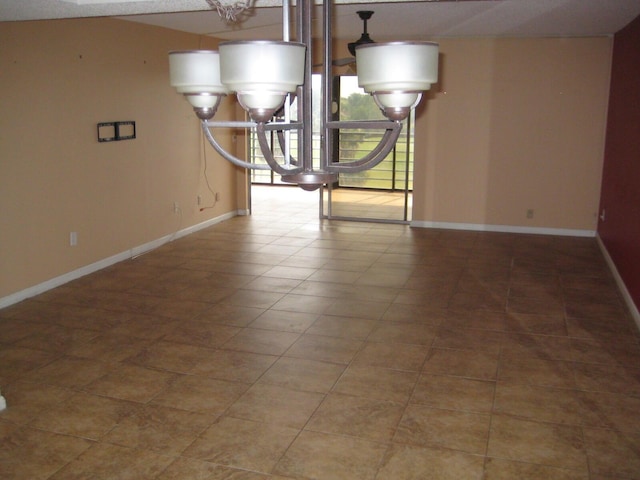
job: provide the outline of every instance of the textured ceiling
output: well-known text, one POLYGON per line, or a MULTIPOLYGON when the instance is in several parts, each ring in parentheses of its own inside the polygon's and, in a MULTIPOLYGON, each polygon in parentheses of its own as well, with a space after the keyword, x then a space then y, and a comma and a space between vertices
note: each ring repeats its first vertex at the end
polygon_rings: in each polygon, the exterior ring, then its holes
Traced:
MULTIPOLYGON (((368 24, 369 34, 376 41, 401 40, 430 37, 487 36, 577 36, 610 35, 621 29, 640 14, 640 0, 474 0, 416 1, 336 0, 334 36, 341 38, 357 39, 362 31, 362 24, 355 12, 359 10, 372 10, 376 12, 368 24)), ((0 0, 0 21, 12 21, 96 16, 117 16, 130 20, 200 34, 206 34, 227 39, 278 39, 281 34, 281 15, 278 0, 255 0, 252 15, 239 25, 228 25, 211 10, 205 0, 0 0)))

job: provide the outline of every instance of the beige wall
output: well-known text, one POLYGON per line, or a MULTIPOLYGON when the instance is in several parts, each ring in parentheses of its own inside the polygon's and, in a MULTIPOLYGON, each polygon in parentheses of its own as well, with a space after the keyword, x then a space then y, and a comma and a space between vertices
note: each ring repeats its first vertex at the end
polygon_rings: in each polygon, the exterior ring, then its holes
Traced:
POLYGON ((612 42, 610 37, 595 38, 501 39, 443 39, 439 41, 441 52, 441 82, 421 106, 416 126, 416 147, 414 207, 413 218, 419 222, 442 222, 583 230, 595 230, 601 177, 612 42), (526 219, 527 209, 534 209, 534 219, 526 219))
MULTIPOLYGON (((201 212, 195 203, 200 194, 205 205, 211 204, 212 197, 204 182, 202 147, 199 125, 187 102, 169 86, 167 52, 173 49, 199 48, 203 42, 196 36, 114 19, 84 19, 40 22, 0 23, 0 298, 11 294, 199 223, 237 209, 238 184, 237 171, 222 160, 208 147, 207 157, 210 183, 222 198, 215 207, 201 212), (136 120, 137 139, 110 143, 97 143, 96 123, 117 120, 136 120), (70 247, 69 240, 70 231, 78 232, 78 246, 70 247), (180 203, 182 216, 173 213, 173 201, 180 203)), ((231 99, 226 99, 222 117, 230 117, 234 107, 231 99)), ((230 134, 222 142, 232 148, 230 134)))
MULTIPOLYGON (((0 24, 0 239, 0 298, 209 219, 245 208, 244 175, 206 148, 212 189, 221 193, 221 202, 202 213, 196 205, 197 194, 209 205, 211 198, 203 178, 202 141, 197 121, 188 104, 168 86, 167 53, 171 49, 208 48, 215 45, 193 35, 111 19, 72 20, 0 24), (101 144, 96 141, 96 123, 117 120, 136 120, 137 140, 101 144), (69 232, 78 231, 78 247, 69 247, 69 232), (182 206, 183 218, 172 213, 174 200, 182 206)), ((422 106, 416 126, 414 221, 441 222, 595 230, 598 204, 612 39, 608 38, 573 39, 441 39, 442 60, 441 82, 422 106), (534 209, 534 219, 526 219, 526 209, 534 209)), ((221 117, 239 116, 232 97, 225 100, 221 117)), ((231 150, 234 146, 230 133, 222 140, 231 150)), ((242 146, 244 138, 239 135, 235 145, 242 146)), ((347 54, 336 48, 336 58, 347 54)))

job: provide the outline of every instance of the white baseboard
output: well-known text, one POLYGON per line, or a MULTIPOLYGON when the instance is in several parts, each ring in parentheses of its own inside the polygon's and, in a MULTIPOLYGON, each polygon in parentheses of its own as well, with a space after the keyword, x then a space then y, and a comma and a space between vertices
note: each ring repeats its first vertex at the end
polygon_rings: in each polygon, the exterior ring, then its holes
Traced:
POLYGON ((131 259, 153 250, 165 244, 234 217, 241 214, 239 210, 238 212, 229 212, 201 223, 188 227, 171 234, 132 248, 128 250, 98 261, 36 285, 10 295, 0 298, 0 309, 4 308, 57 287, 125 260, 131 259))
POLYGON ((441 229, 463 230, 476 231, 510 233, 545 235, 569 236, 582 237, 596 237, 596 230, 591 230, 566 229, 533 227, 529 227, 502 225, 475 224, 467 223, 444 222, 422 221, 411 221, 411 227, 441 229))
POLYGON ((601 251, 613 275, 617 285, 630 312, 638 328, 640 329, 640 312, 638 308, 635 304, 622 278, 619 273, 615 264, 602 240, 598 234, 596 238, 601 251))

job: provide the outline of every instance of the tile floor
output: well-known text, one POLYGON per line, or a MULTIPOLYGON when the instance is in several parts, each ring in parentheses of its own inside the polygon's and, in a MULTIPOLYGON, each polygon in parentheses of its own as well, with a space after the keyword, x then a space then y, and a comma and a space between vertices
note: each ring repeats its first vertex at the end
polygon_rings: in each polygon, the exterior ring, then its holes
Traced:
POLYGON ((0 414, 0 479, 186 479, 505 480, 520 479, 571 480, 640 479, 640 350, 636 326, 623 305, 594 239, 412 229, 408 226, 317 221, 315 196, 295 189, 284 192, 303 201, 293 208, 287 200, 256 197, 254 217, 238 217, 0 311, 0 385, 10 407, 0 414))

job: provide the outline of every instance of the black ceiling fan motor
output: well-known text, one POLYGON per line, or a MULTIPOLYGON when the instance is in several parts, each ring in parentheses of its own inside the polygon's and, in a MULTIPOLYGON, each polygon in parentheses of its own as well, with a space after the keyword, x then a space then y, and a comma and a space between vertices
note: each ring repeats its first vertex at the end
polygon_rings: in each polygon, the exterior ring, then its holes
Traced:
POLYGON ((367 22, 371 17, 375 13, 372 11, 357 11, 357 13, 364 23, 364 30, 360 38, 356 42, 348 43, 348 49, 352 56, 355 56, 355 51, 357 47, 364 44, 375 43, 375 41, 371 39, 367 31, 367 22))

